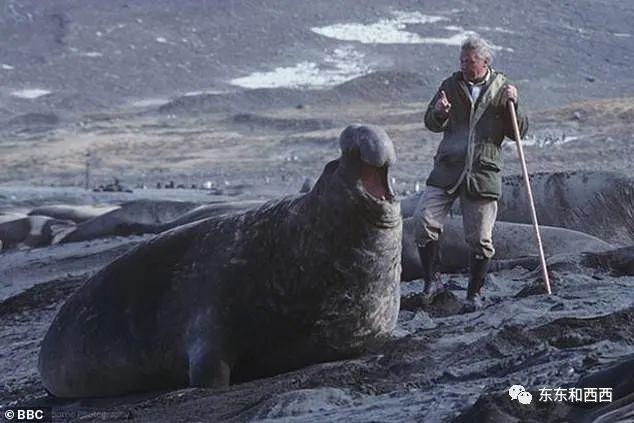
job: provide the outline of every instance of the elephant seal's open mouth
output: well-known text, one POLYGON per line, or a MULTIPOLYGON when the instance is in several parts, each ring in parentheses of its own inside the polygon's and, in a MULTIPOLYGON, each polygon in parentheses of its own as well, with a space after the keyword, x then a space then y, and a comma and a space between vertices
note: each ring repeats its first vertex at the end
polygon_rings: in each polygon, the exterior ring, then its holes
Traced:
POLYGON ((364 190, 376 200, 383 201, 392 201, 394 198, 394 193, 388 178, 388 167, 387 165, 380 167, 373 166, 365 163, 362 163, 360 171, 360 179, 364 190))

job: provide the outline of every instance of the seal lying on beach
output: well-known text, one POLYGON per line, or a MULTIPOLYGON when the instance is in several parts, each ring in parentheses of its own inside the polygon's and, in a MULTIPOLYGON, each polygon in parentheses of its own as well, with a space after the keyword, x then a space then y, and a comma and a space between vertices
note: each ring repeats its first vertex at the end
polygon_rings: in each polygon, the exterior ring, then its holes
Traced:
POLYGON ((228 202, 218 202, 196 206, 195 203, 176 201, 139 200, 126 203, 109 212, 82 223, 73 231, 61 239, 60 243, 66 243, 83 241, 106 237, 148 234, 157 234, 176 227, 199 220, 210 217, 234 213, 247 210, 262 205, 264 201, 256 200, 228 202))
POLYGON ((55 219, 45 216, 27 216, 18 214, 0 215, 0 240, 2 247, 0 250, 26 247, 33 248, 49 245, 56 240, 75 228, 74 222, 55 219))
MULTIPOLYGON (((629 245, 634 243, 634 216, 631 212, 634 208, 634 179, 621 174, 610 172, 579 172, 536 173, 530 176, 532 189, 539 223, 544 225, 557 226, 584 232, 598 237, 608 242, 629 245)), ((503 194, 499 204, 498 219, 510 222, 531 223, 530 210, 523 180, 519 175, 504 178, 503 194)))
MULTIPOLYGON (((513 267, 517 265, 527 265, 531 268, 539 264, 532 225, 497 221, 494 227, 493 236, 496 253, 491 266, 492 271, 513 267)), ((603 252, 613 249, 612 245, 593 236, 581 232, 560 228, 540 225, 540 231, 546 256, 564 253, 575 252, 603 252)), ((468 268, 469 248, 464 238, 461 216, 447 218, 441 240, 441 258, 440 271, 444 273, 460 272, 468 268)), ((422 269, 414 237, 414 222, 412 218, 408 218, 403 221, 402 280, 407 281, 423 277, 422 269)))
POLYGON ((61 239, 59 243, 66 243, 84 241, 107 236, 127 236, 137 234, 154 233, 147 229, 173 220, 194 208, 198 205, 191 202, 161 200, 161 201, 143 199, 128 202, 113 210, 79 224, 76 229, 61 239))
POLYGON ((136 223, 131 226, 136 234, 145 233, 153 233, 157 234, 173 228, 199 220, 215 216, 226 215, 248 210, 262 205, 266 201, 256 200, 246 200, 242 201, 219 202, 201 205, 168 222, 156 224, 148 224, 136 223))
POLYGON ((379 127, 352 125, 340 135, 341 157, 327 164, 315 187, 307 194, 271 201, 256 209, 237 214, 198 221, 161 234, 111 263, 85 283, 61 308, 43 340, 38 365, 44 386, 54 395, 62 397, 112 396, 137 391, 183 386, 224 387, 231 381, 246 380, 292 370, 309 364, 355 356, 373 340, 390 332, 396 324, 400 297, 400 263, 402 223, 399 205, 389 184, 388 167, 396 161, 393 145, 386 133, 379 127))
MULTIPOLYGON (((560 227, 588 233, 611 243, 626 245, 634 244, 634 216, 632 212, 634 205, 634 179, 617 173, 609 172, 577 172, 538 173, 529 175, 539 224, 560 227)), ((523 180, 521 174, 503 177, 503 192, 498 204, 499 206, 497 217, 498 221, 532 224, 528 202, 523 180)), ((422 193, 418 193, 402 200, 402 213, 404 218, 412 216, 422 193)), ((454 205, 454 211, 459 213, 459 209, 454 205)))
POLYGON ((92 206, 88 205, 84 206, 68 205, 48 205, 35 208, 28 213, 29 216, 47 216, 56 219, 72 221, 78 224, 87 221, 104 214, 115 210, 119 208, 119 206, 107 205, 98 205, 92 206))

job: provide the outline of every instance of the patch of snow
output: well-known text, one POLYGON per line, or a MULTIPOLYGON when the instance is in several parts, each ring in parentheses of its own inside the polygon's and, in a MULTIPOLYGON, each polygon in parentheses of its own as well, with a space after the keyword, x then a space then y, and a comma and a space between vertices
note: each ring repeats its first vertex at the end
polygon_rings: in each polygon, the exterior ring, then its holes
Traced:
POLYGON ((324 61, 326 66, 321 66, 313 62, 305 61, 290 67, 280 67, 268 72, 256 72, 248 76, 234 79, 230 81, 231 84, 247 88, 275 88, 279 87, 302 88, 318 88, 336 85, 371 72, 371 68, 364 63, 364 55, 348 47, 336 48, 332 53, 326 55, 324 61))
POLYGON ((631 37, 632 35, 633 34, 625 33, 614 33, 612 34, 616 37, 623 38, 631 37))
POLYGON ((51 93, 50 91, 41 89, 25 89, 23 90, 15 91, 11 93, 12 96, 25 99, 35 99, 40 97, 51 93))
POLYGON ((143 99, 135 101, 131 103, 131 106, 136 107, 145 107, 160 106, 168 103, 169 100, 164 98, 149 98, 147 99, 143 99))
POLYGON ((183 94, 183 96, 188 96, 207 95, 221 94, 224 92, 220 91, 209 90, 206 90, 202 91, 194 91, 183 94))
POLYGON ((84 52, 86 53, 81 53, 81 56, 94 58, 97 57, 103 57, 103 54, 100 52, 84 52))
POLYGON ((396 11, 392 13, 393 18, 382 19, 377 22, 369 24, 357 23, 346 23, 338 24, 322 27, 314 27, 310 29, 316 33, 327 37, 345 41, 356 41, 367 44, 414 44, 419 43, 419 35, 405 30, 407 24, 427 24, 447 20, 449 18, 437 16, 427 15, 417 12, 412 13, 396 11))
POLYGON ((2 64, 1 66, 3 70, 13 70, 14 68, 13 66, 6 64, 2 64))
POLYGON ((167 42, 166 38, 162 37, 157 37, 156 40, 158 43, 167 43, 167 42))
MULTIPOLYGON (((406 12, 394 11, 391 18, 382 19, 377 22, 368 24, 360 23, 343 23, 320 27, 312 27, 312 31, 323 36, 344 41, 354 41, 366 44, 438 44, 452 46, 459 46, 468 36, 477 34, 476 32, 457 26, 444 26, 445 30, 459 33, 444 37, 427 37, 407 30, 407 24, 432 24, 450 20, 448 17, 428 15, 418 12, 406 12)), ((492 45, 493 50, 502 50, 513 51, 513 49, 492 45)), ((485 26, 488 30, 503 31, 510 31, 503 28, 497 27, 493 29, 485 26)))

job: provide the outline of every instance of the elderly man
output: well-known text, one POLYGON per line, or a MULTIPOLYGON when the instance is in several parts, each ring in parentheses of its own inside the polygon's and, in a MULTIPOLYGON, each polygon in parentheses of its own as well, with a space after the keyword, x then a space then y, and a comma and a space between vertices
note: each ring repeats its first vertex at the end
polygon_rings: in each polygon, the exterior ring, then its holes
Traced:
POLYGON ((492 240, 492 232, 497 213, 497 200, 501 194, 502 142, 505 136, 513 138, 513 127, 506 103, 512 100, 517 113, 520 131, 523 137, 529 123, 519 107, 517 88, 509 82, 506 76, 491 67, 493 54, 487 42, 480 37, 470 37, 463 42, 460 53, 460 70, 444 80, 428 107, 425 116, 425 127, 434 132, 442 132, 443 136, 434 159, 434 167, 427 180, 427 185, 414 214, 416 231, 415 236, 424 273, 425 295, 429 301, 443 287, 438 273, 439 255, 439 240, 446 217, 454 201, 460 197, 466 241, 470 247, 470 276, 466 299, 477 308, 481 303, 481 296, 489 263, 495 252, 492 240))

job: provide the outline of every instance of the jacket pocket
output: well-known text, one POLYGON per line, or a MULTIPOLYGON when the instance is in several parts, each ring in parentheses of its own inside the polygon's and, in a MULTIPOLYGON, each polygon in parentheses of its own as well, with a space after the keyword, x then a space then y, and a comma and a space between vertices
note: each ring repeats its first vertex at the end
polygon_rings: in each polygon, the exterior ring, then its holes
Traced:
POLYGON ((501 149, 500 147, 492 143, 485 142, 476 145, 475 158, 475 165, 481 169, 489 171, 497 172, 501 171, 503 159, 501 149))
POLYGON ((483 169, 483 170, 487 170, 496 172, 500 172, 501 168, 499 162, 497 162, 491 159, 481 156, 480 157, 478 161, 479 167, 483 169))
POLYGON ((502 158, 501 149, 493 144, 487 143, 483 143, 477 145, 473 167, 468 178, 468 187, 470 193, 483 197, 494 198, 498 198, 501 193, 501 179, 502 158))

